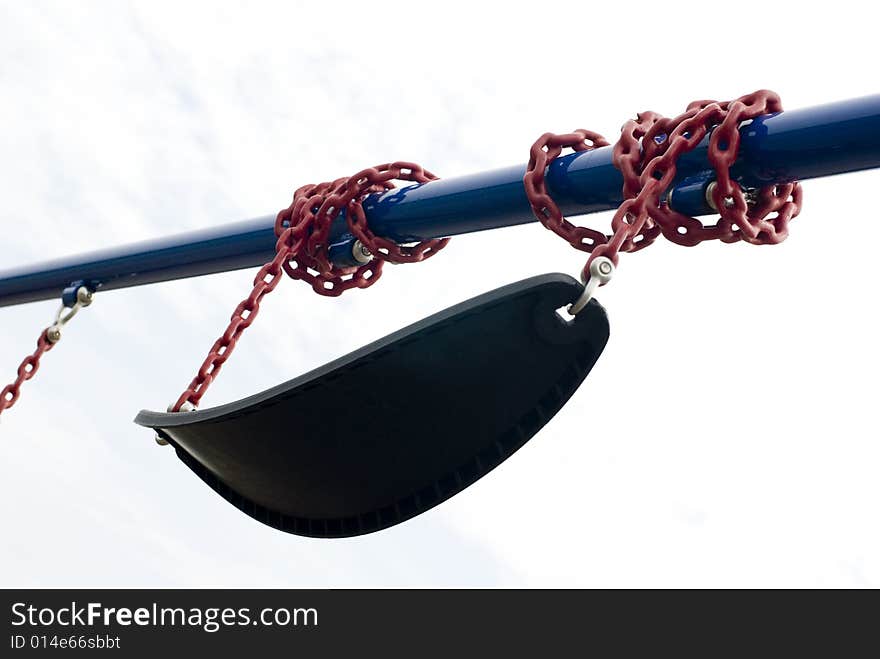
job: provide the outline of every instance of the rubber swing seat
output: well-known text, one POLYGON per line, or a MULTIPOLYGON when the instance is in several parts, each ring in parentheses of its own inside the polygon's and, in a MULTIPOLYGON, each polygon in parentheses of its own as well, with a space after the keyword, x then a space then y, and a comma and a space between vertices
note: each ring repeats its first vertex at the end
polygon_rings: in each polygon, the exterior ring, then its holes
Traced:
POLYGON ((390 527, 425 511, 463 490, 513 454, 561 409, 588 374, 608 341, 609 327, 604 309, 594 299, 572 320, 565 320, 555 311, 577 299, 583 286, 565 274, 546 274, 512 284, 455 305, 281 385, 233 403, 187 413, 140 412, 134 422, 154 429, 174 447, 180 459, 226 500, 259 521, 286 532, 313 537, 355 536, 390 527))

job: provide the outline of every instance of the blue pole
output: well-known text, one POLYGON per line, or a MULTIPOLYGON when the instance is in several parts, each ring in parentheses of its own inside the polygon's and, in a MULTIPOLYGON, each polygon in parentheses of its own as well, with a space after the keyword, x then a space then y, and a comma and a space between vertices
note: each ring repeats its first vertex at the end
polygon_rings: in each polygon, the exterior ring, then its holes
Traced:
MULTIPOLYGON (((274 256, 274 215, 0 272, 0 307, 57 297, 74 282, 83 282, 97 290, 108 290, 259 266, 274 256)), ((764 116, 743 127, 741 152, 734 173, 744 186, 800 180, 880 167, 880 94, 821 106, 764 116)), ((534 221, 522 187, 524 164, 472 175, 450 178, 370 196, 364 206, 373 232, 403 242, 454 235, 534 221)), ((611 147, 560 157, 548 171, 548 188, 566 216, 613 210, 621 201, 622 178, 611 162, 611 147)), ((704 186, 712 178, 706 155, 708 139, 680 159, 678 177, 669 198, 674 208, 695 215, 712 213, 705 203, 704 186)), ((338 220, 331 235, 331 255, 336 263, 351 264, 352 238, 346 234, 344 219, 338 220)))

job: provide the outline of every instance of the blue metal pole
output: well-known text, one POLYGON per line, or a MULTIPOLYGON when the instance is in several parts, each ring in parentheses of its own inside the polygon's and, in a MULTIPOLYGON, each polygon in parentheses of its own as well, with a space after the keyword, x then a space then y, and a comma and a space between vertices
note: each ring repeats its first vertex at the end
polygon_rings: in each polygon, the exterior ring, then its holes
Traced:
POLYGON ((55 260, 0 273, 0 307, 60 297, 62 290, 75 280, 95 290, 109 290, 252 267, 265 263, 274 255, 274 215, 216 227, 55 260))
MULTIPOLYGON (((71 283, 81 281, 98 290, 108 290, 263 265, 275 254, 274 215, 246 221, 0 272, 0 307, 58 297, 71 283)), ((744 186, 786 182, 880 167, 880 95, 760 117, 741 129, 743 139, 734 174, 744 186)), ((472 175, 450 178, 370 196, 365 203, 366 216, 374 233, 402 242, 454 235, 534 221, 522 187, 524 164, 472 175)), ((621 201, 622 178, 611 162, 611 147, 561 157, 548 168, 548 188, 566 216, 613 210, 621 201)), ((704 186, 712 177, 706 156, 708 138, 697 149, 681 158, 676 182, 669 196, 671 205, 679 210, 695 215, 711 213, 705 202, 704 186)), ((331 255, 338 264, 351 263, 352 238, 346 234, 344 219, 339 219, 331 235, 331 255)))

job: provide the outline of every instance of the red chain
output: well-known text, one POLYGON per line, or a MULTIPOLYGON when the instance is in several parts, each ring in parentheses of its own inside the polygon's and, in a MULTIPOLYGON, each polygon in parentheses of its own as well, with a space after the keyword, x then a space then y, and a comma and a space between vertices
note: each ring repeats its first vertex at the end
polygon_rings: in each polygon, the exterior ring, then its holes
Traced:
POLYGON ((17 371, 17 377, 14 382, 5 386, 0 395, 0 415, 4 411, 12 407, 17 401, 20 395, 20 389, 23 383, 33 378, 39 368, 42 356, 53 348, 55 344, 49 340, 47 335, 48 327, 40 335, 37 344, 36 350, 22 361, 17 371))
POLYGON ((755 244, 776 244, 787 238, 789 221, 799 214, 803 192, 798 182, 760 187, 750 204, 745 193, 731 177, 730 170, 739 152, 741 123, 761 115, 782 111, 781 101, 776 93, 762 90, 728 102, 698 101, 691 103, 683 114, 671 119, 652 112, 643 112, 623 126, 621 137, 613 147, 613 162, 623 175, 623 200, 612 220, 612 235, 568 223, 548 193, 545 180, 545 170, 565 147, 581 152, 608 144, 600 135, 582 130, 566 135, 544 134, 534 143, 524 180, 527 197, 538 220, 578 249, 592 253, 582 273, 585 279, 589 276, 589 265, 599 256, 608 257, 616 266, 619 252, 636 251, 652 243, 661 233, 668 239, 681 245, 692 246, 706 240, 718 239, 724 242, 744 241, 755 244), (699 220, 671 209, 662 196, 675 179, 677 159, 698 145, 711 130, 708 157, 717 177, 712 200, 720 215, 715 225, 706 226, 699 220))
POLYGON ((171 409, 177 412, 187 403, 196 406, 229 357, 242 333, 252 324, 258 313, 262 298, 278 285, 282 270, 294 279, 300 279, 309 283, 315 292, 327 296, 337 296, 352 288, 367 288, 380 278, 384 262, 401 263, 420 262, 433 255, 447 244, 448 238, 427 240, 407 247, 376 236, 369 230, 363 208, 363 201, 367 195, 392 190, 394 179, 424 183, 438 178, 415 163, 394 162, 366 169, 352 176, 314 185, 306 185, 296 190, 291 205, 277 214, 274 233, 278 236, 275 258, 261 268, 254 280, 254 289, 236 308, 225 332, 214 344, 195 377, 171 409), (344 209, 350 231, 375 258, 369 262, 358 266, 340 267, 333 264, 328 257, 328 239, 331 225, 344 209))
MULTIPOLYGON (((623 201, 612 219, 612 236, 587 227, 576 226, 566 220, 546 189, 545 170, 567 147, 580 152, 609 145, 601 135, 583 129, 561 135, 546 133, 533 144, 523 186, 537 219, 578 249, 592 253, 582 272, 586 280, 592 260, 603 255, 617 265, 619 252, 636 251, 652 243, 661 233, 669 240, 688 247, 713 238, 728 242, 743 240, 755 244, 775 244, 787 238, 789 221, 800 212, 802 192, 798 182, 760 187, 749 204, 744 191, 731 179, 730 170, 738 155, 741 122, 782 109, 779 97, 774 92, 760 91, 729 102, 699 101, 690 104, 685 112, 672 120, 648 111, 627 122, 613 150, 613 162, 623 175, 623 201), (683 154, 694 149, 711 130, 708 157, 717 177, 711 198, 721 217, 711 226, 671 209, 661 196, 675 180, 677 159, 683 154)), ((295 191, 291 205, 278 213, 276 220, 276 256, 257 273, 251 293, 236 307, 226 330, 214 344, 195 377, 171 409, 178 412, 186 402, 196 406, 232 352, 240 336, 255 320, 264 296, 277 288, 283 270, 292 278, 306 281, 320 295, 337 296, 351 288, 367 288, 380 278, 384 262, 411 263, 427 259, 445 246, 449 239, 433 239, 406 246, 376 236, 369 230, 363 207, 365 196, 394 189, 394 179, 424 183, 438 178, 414 163, 396 162, 373 167, 336 181, 304 186, 295 191), (349 230, 375 258, 360 266, 338 267, 329 261, 328 242, 331 225, 344 209, 349 230)), ((0 413, 16 404, 22 385, 37 373, 42 356, 55 345, 47 339, 47 330, 40 335, 36 351, 21 362, 14 382, 6 386, 0 395, 0 413)))

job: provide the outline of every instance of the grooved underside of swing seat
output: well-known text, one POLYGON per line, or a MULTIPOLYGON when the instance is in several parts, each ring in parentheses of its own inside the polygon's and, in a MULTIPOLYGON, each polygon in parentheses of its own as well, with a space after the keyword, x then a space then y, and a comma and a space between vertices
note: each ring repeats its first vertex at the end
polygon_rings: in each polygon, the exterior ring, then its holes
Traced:
POLYGON ((606 344, 610 332, 604 309, 593 299, 574 320, 564 320, 555 311, 576 299, 583 286, 565 274, 547 274, 506 286, 444 310, 294 380, 234 403, 196 412, 170 414, 142 411, 135 422, 155 429, 174 446, 180 459, 225 499, 259 521, 286 532, 315 537, 353 536, 384 529, 421 513, 463 490, 515 452, 555 415, 586 377, 606 344))

